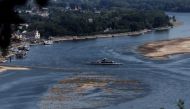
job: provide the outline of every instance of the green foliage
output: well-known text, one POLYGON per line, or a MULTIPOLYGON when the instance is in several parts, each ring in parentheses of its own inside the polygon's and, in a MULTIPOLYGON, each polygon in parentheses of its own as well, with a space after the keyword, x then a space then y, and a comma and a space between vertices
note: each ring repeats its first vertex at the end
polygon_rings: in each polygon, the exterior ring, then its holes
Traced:
POLYGON ((49 18, 44 18, 36 16, 34 16, 22 15, 31 23, 30 30, 33 30, 38 29, 43 35, 44 36, 53 36, 74 35, 80 35, 78 36, 87 35, 91 35, 99 33, 104 33, 104 29, 105 30, 109 28, 109 32, 123 32, 136 31, 144 29, 165 26, 169 25, 169 18, 164 12, 160 11, 149 11, 129 10, 124 10, 120 9, 114 10, 109 10, 104 11, 103 10, 101 14, 96 14, 92 11, 81 12, 71 11, 63 11, 56 9, 52 9, 54 10, 51 10, 49 18), (92 22, 89 22, 89 19, 92 19, 92 22))

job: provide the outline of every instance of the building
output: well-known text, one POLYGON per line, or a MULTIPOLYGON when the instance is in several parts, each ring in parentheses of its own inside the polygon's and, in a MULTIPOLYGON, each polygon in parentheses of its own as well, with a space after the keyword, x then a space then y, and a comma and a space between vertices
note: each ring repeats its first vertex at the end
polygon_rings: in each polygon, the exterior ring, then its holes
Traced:
POLYGON ((93 23, 93 18, 89 18, 88 21, 89 23, 93 23))
POLYGON ((94 11, 95 14, 101 14, 101 11, 95 10, 97 11, 94 11))
POLYGON ((39 10, 40 9, 38 9, 35 14, 42 17, 49 17, 49 9, 47 8, 43 8, 39 10))
POLYGON ((106 28, 104 31, 104 33, 110 32, 112 29, 113 28, 106 28))
POLYGON ((35 39, 40 39, 41 37, 41 36, 38 30, 36 30, 35 33, 35 39))
POLYGON ((24 38, 23 34, 18 31, 12 34, 12 39, 15 40, 22 40, 24 38))
POLYGON ((27 31, 19 32, 14 33, 12 38, 14 39, 27 40, 37 40, 41 38, 41 35, 39 31, 37 29, 36 31, 28 32, 27 31))

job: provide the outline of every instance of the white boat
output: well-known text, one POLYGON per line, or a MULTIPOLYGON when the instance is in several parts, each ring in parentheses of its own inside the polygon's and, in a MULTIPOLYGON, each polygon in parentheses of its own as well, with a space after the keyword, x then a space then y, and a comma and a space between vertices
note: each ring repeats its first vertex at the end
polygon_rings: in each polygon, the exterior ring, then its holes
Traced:
POLYGON ((93 62, 91 62, 88 64, 95 65, 122 65, 122 63, 114 62, 116 61, 109 60, 105 58, 104 59, 93 62))
POLYGON ((51 40, 46 40, 48 41, 44 41, 44 45, 52 45, 53 43, 53 41, 51 40))
POLYGON ((4 63, 8 61, 7 60, 4 60, 0 61, 0 63, 4 63))
POLYGON ((166 31, 172 28, 170 27, 161 27, 159 28, 155 28, 155 31, 166 31))
POLYGON ((30 46, 26 45, 23 46, 19 47, 18 46, 18 50, 29 51, 30 50, 30 46))

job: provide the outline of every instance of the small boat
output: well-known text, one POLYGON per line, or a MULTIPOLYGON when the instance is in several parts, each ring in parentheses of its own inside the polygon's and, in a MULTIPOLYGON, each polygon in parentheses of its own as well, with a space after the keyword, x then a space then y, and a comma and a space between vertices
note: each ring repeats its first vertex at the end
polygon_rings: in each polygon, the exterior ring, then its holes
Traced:
POLYGON ((26 57, 27 53, 26 51, 18 51, 16 54, 16 58, 18 59, 22 59, 26 57))
POLYGON ((172 28, 170 27, 161 27, 159 28, 155 28, 155 31, 167 31, 172 28))
POLYGON ((18 52, 19 51, 18 48, 10 48, 10 51, 14 52, 18 52))
POLYGON ((129 35, 127 36, 139 36, 145 34, 142 32, 132 32, 127 34, 129 35))
POLYGON ((53 41, 51 40, 46 40, 48 41, 44 41, 44 45, 52 45, 53 43, 53 41))
POLYGON ((18 47, 18 50, 29 51, 30 49, 31 48, 27 45, 23 45, 25 46, 18 47))
POLYGON ((105 59, 94 61, 96 62, 90 62, 91 65, 122 65, 122 63, 120 63, 110 60, 106 58, 103 58, 105 59))
POLYGON ((8 61, 7 60, 4 60, 0 61, 0 63, 4 63, 8 61))
POLYGON ((25 45, 24 48, 27 52, 28 51, 30 50, 30 46, 29 45, 25 45))

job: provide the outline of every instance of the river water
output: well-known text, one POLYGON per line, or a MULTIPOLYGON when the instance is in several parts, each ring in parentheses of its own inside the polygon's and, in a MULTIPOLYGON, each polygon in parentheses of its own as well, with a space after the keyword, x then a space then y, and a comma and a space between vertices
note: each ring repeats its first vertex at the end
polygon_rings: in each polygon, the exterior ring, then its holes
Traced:
POLYGON ((84 41, 69 41, 48 46, 33 46, 29 52, 27 58, 20 60, 13 60, 12 63, 5 63, 9 65, 29 66, 33 68, 28 71, 7 71, 0 74, 0 109, 97 109, 95 108, 104 109, 157 109, 164 107, 167 109, 177 109, 176 104, 179 98, 185 100, 186 108, 190 108, 190 55, 175 55, 166 60, 152 60, 144 57, 136 50, 138 46, 148 42, 170 39, 186 37, 190 36, 190 13, 167 13, 171 15, 175 15, 178 20, 184 22, 184 25, 176 27, 168 31, 148 33, 137 37, 131 37, 127 36, 111 38, 106 38, 84 41), (103 58, 105 57, 123 63, 121 66, 102 66, 88 65, 85 63, 103 58), (62 92, 58 94, 51 90, 55 87, 61 89, 62 92), (138 81, 134 84, 130 85, 125 81, 138 81), (140 89, 138 90, 126 90, 135 87, 140 89), (63 99, 54 99, 59 97, 61 97, 63 99), (60 83, 61 80, 63 84, 60 83))

